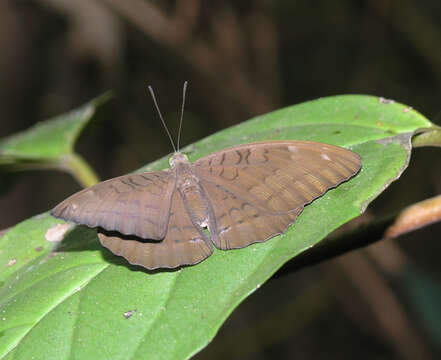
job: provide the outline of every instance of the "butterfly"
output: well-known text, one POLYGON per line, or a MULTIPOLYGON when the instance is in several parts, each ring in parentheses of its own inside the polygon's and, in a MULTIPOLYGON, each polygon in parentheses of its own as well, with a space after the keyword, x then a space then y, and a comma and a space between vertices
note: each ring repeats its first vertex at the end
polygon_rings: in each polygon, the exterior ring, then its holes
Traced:
MULTIPOLYGON (((130 174, 104 181, 71 196, 55 207, 51 213, 55 217, 96 228, 101 244, 115 254, 124 257, 129 263, 142 266, 148 269, 169 268, 197 264, 211 255, 214 247, 223 250, 243 248, 251 244, 265 241, 286 231, 307 205, 333 188, 355 176, 361 168, 361 159, 359 155, 345 148, 317 142, 280 140, 243 144, 215 152, 190 163, 186 155, 178 151, 169 159, 170 169, 159 171, 130 174)), ((151 90, 156 107, 156 100, 151 90)))

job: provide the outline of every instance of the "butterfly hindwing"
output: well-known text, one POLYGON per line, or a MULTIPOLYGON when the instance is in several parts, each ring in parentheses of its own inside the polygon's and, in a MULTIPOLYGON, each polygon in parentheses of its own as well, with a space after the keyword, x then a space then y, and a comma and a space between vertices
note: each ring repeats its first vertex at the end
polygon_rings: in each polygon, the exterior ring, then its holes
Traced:
POLYGON ((126 237, 116 234, 107 234, 99 230, 98 235, 101 243, 115 254, 122 256, 128 260, 131 264, 144 266, 149 269, 164 268, 174 268, 183 265, 192 265, 200 262, 212 254, 213 248, 211 243, 208 237, 202 229, 195 227, 192 223, 184 206, 182 198, 178 191, 175 191, 173 195, 167 234, 162 241, 147 241, 126 237))
POLYGON ((265 241, 276 235, 284 233, 289 225, 293 223, 303 208, 302 206, 292 211, 286 211, 275 214, 259 206, 254 205, 251 200, 249 201, 234 194, 234 189, 233 191, 218 184, 203 180, 201 182, 207 192, 207 196, 213 209, 215 219, 216 229, 210 229, 211 238, 217 248, 225 250, 245 247, 253 243, 265 241))

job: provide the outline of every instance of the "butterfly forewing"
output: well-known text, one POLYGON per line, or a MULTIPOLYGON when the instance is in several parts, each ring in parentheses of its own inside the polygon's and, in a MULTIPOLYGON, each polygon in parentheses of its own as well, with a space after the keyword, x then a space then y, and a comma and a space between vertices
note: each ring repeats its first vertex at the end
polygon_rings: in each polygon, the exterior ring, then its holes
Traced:
POLYGON ((218 248, 224 249, 244 247, 252 243, 264 241, 278 234, 285 232, 288 226, 293 223, 306 204, 321 196, 328 190, 355 175, 361 167, 361 161, 358 155, 348 150, 330 145, 301 141, 276 141, 242 145, 212 154, 197 161, 194 165, 194 169, 204 187, 216 218, 217 229, 210 229, 213 241, 218 248))
POLYGON ((110 231, 117 231, 123 234, 136 236, 149 239, 163 239, 166 233, 170 214, 171 199, 174 192, 176 180, 173 173, 169 171, 162 171, 127 175, 108 180, 74 194, 53 209, 52 215, 69 221, 94 227, 101 227, 110 231))
POLYGON ((131 264, 144 266, 149 269, 164 268, 174 268, 183 265, 190 265, 198 263, 210 256, 213 251, 212 245, 208 237, 203 230, 196 227, 191 222, 188 214, 185 209, 182 198, 176 190, 173 196, 167 233, 165 238, 159 242, 143 242, 142 239, 134 240, 127 239, 120 235, 107 233, 102 231, 97 232, 101 243, 115 254, 122 256, 128 260, 131 264))

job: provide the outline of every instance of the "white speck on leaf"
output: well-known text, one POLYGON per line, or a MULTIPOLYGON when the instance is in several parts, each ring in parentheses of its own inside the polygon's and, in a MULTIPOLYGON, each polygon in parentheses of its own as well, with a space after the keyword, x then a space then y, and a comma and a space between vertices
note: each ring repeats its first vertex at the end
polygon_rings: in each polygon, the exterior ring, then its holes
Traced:
POLYGON ((131 317, 135 314, 137 310, 135 308, 134 310, 130 310, 126 312, 124 312, 123 316, 127 319, 129 319, 131 317))
POLYGON ((60 242, 64 237, 64 236, 71 226, 70 224, 58 224, 46 230, 45 239, 50 242, 60 242))
POLYGON ((395 101, 391 99, 387 99, 383 97, 379 97, 379 102, 383 104, 393 104, 395 101))
POLYGON ((14 258, 15 259, 11 259, 6 265, 7 267, 14 266, 12 265, 16 264, 17 260, 14 258))

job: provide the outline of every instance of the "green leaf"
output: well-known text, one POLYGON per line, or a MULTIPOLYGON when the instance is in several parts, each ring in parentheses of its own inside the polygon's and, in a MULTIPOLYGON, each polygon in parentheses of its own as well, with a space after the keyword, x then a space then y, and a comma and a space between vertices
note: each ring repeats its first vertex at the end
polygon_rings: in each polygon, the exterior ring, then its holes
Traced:
POLYGON ((108 99, 109 95, 106 94, 94 99, 78 108, 67 113, 45 121, 41 122, 22 132, 5 139, 0 142, 0 155, 9 157, 18 160, 30 160, 37 161, 56 160, 73 152, 73 147, 76 140, 85 126, 93 116, 98 106, 108 99))
POLYGON ((90 186, 97 180, 93 172, 85 162, 74 151, 74 145, 82 130, 92 118, 95 113, 98 106, 109 99, 110 94, 106 93, 96 98, 76 109, 51 119, 41 122, 22 132, 11 136, 0 141, 0 167, 5 167, 14 170, 19 170, 49 168, 55 168, 70 172, 82 182, 90 186))
MULTIPOLYGON (((420 114, 401 104, 385 102, 379 98, 367 96, 338 96, 313 101, 284 109, 259 117, 206 138, 185 149, 192 160, 231 145, 267 139, 300 139, 320 141, 352 148, 362 157, 363 168, 357 176, 327 193, 308 206, 286 233, 261 244, 256 244, 240 250, 222 251, 216 250, 212 256, 198 265, 171 271, 146 271, 139 267, 129 266, 125 260, 100 247, 94 230, 78 226, 66 236, 54 255, 42 251, 38 257, 31 250, 28 256, 26 251, 45 242, 43 236, 49 228, 62 221, 53 219, 47 214, 25 221, 0 239, 0 249, 5 249, 0 260, 0 269, 7 269, 0 292, 0 359, 72 359, 186 359, 208 344, 227 317, 243 299, 253 292, 286 262, 318 243, 334 229, 360 214, 368 203, 404 171, 410 155, 410 139, 415 129, 431 127, 431 123, 420 114), (14 265, 7 265, 11 258, 18 259, 14 265)), ((144 168, 150 170, 168 167, 164 158, 144 168)))

